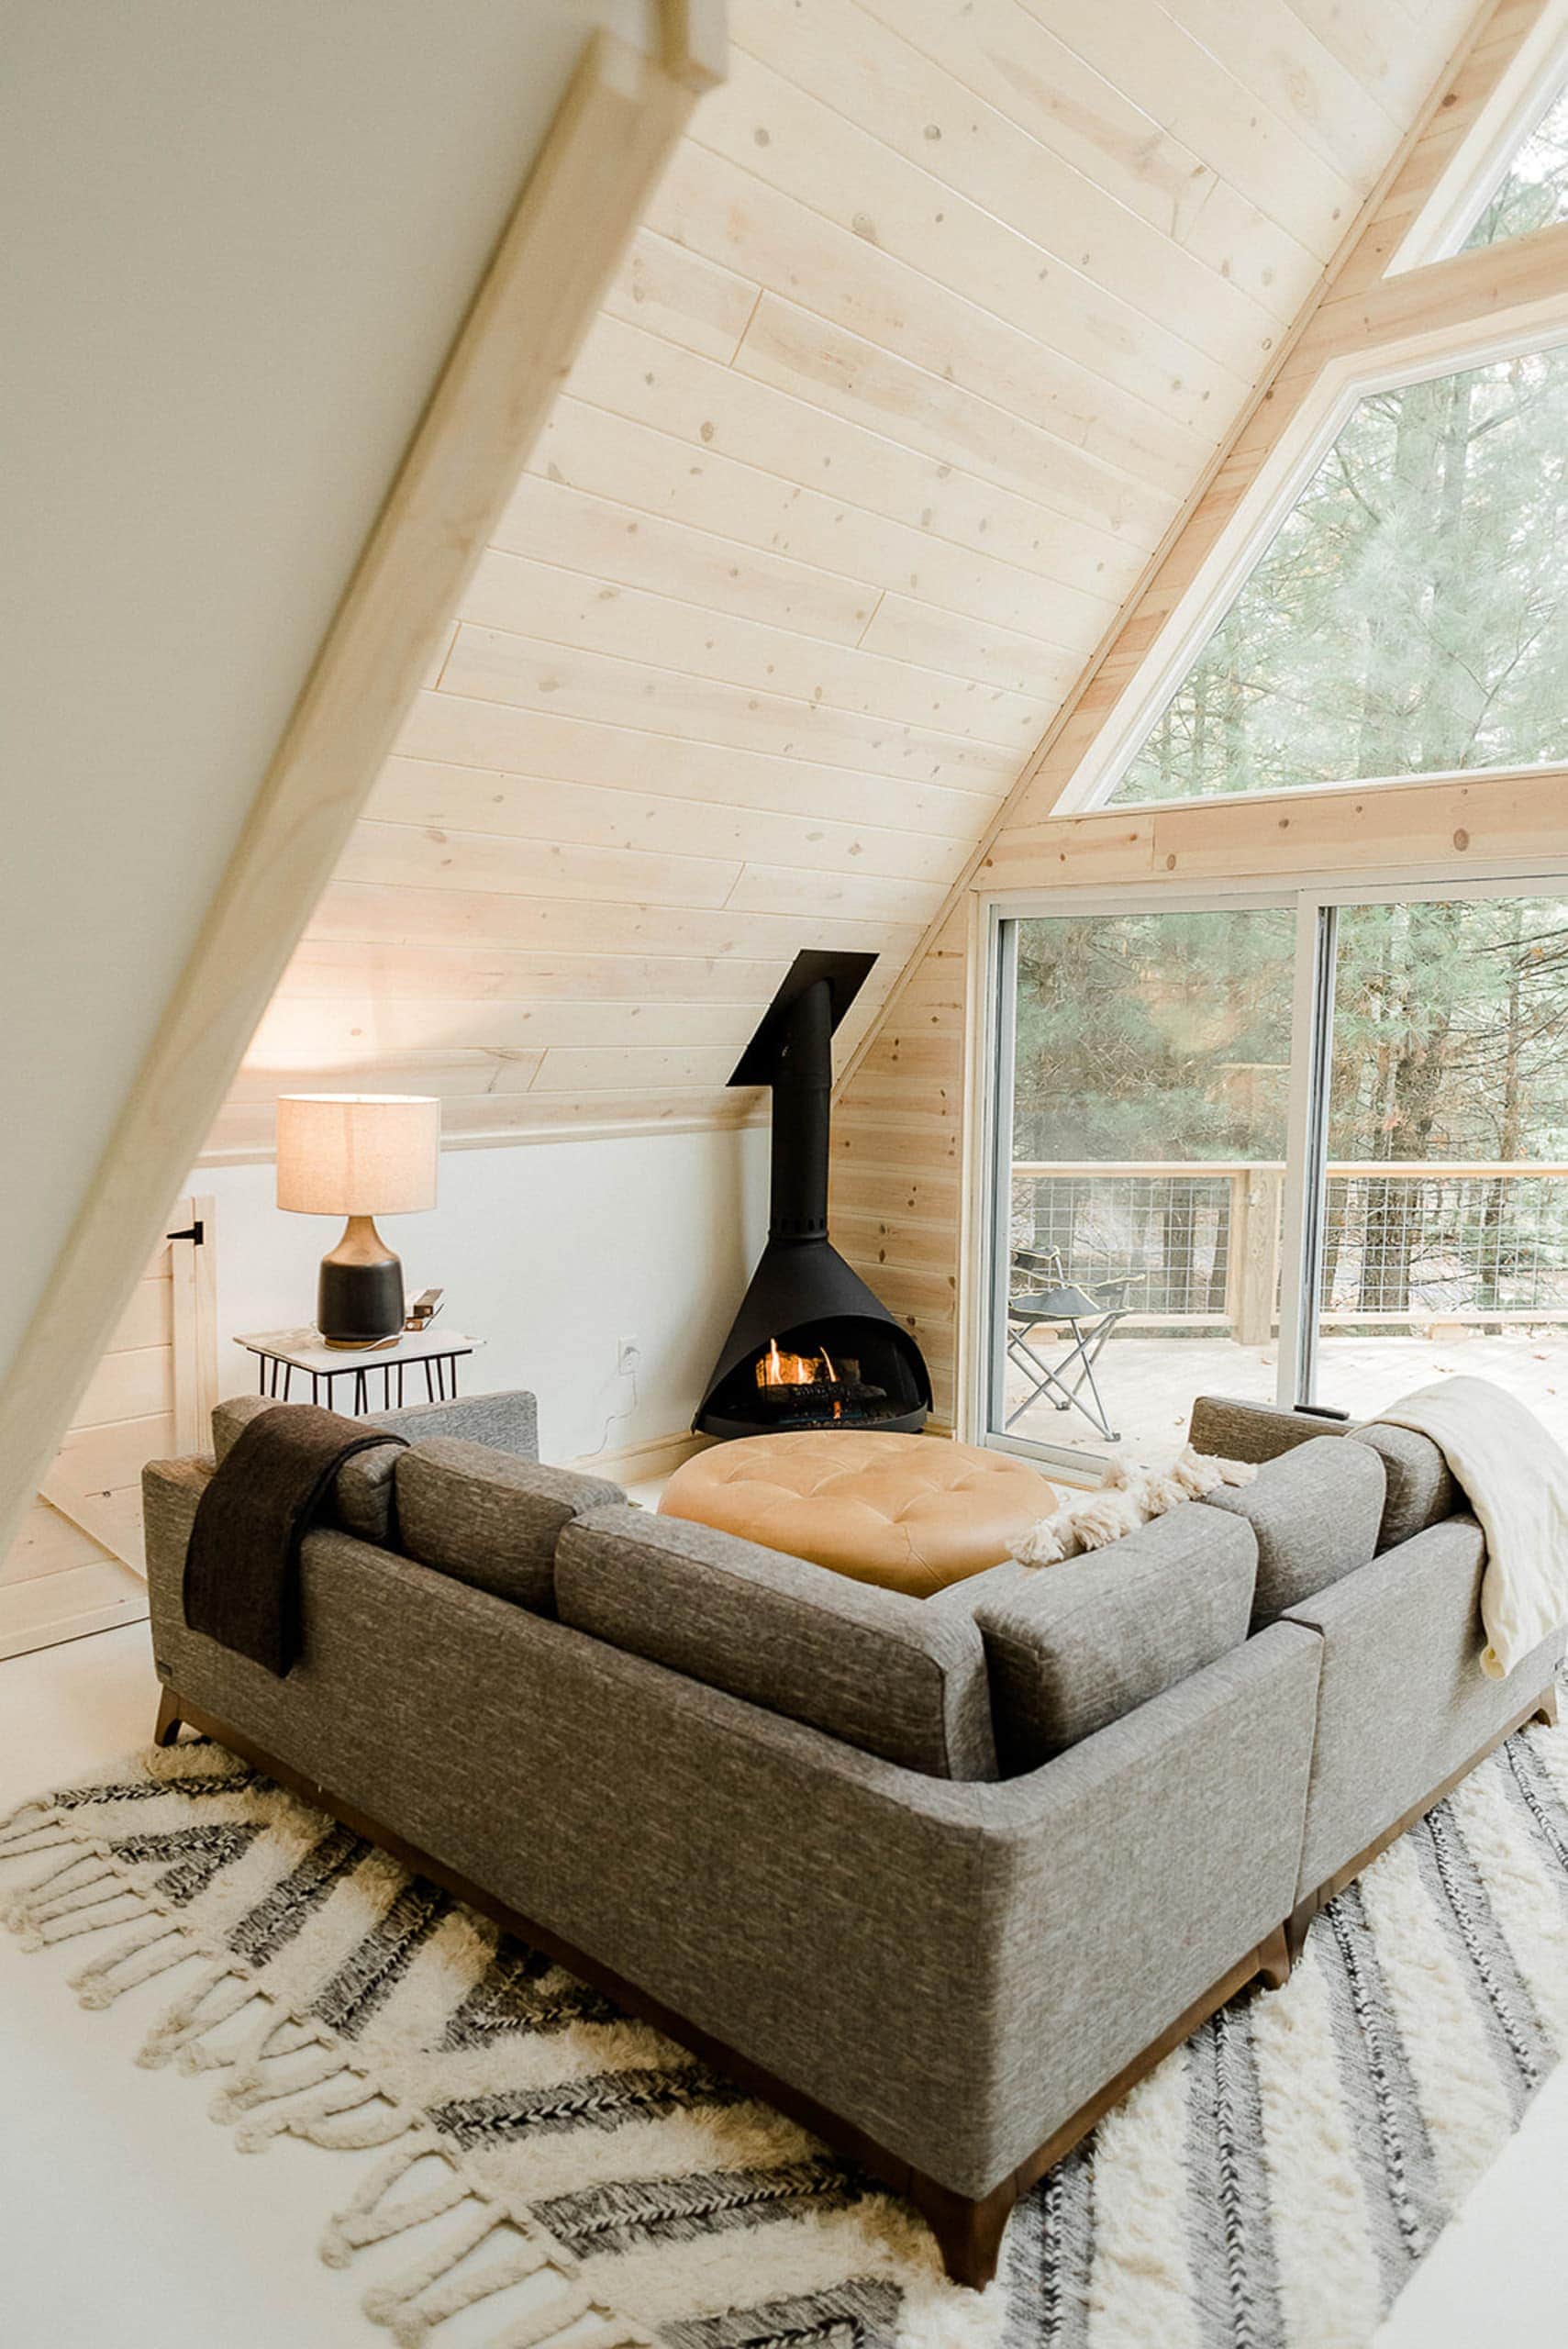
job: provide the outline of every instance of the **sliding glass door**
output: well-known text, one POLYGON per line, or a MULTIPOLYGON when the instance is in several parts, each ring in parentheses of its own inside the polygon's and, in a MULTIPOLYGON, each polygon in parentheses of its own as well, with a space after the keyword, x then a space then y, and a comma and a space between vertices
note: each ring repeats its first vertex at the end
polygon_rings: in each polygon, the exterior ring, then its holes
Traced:
POLYGON ((1320 1258, 1316 1279, 1316 1393, 1324 1401, 1364 1417, 1407 1390, 1454 1370, 1487 1376, 1512 1389, 1568 1438, 1568 896, 1441 898, 1340 906, 1336 916, 1320 1258))
POLYGON ((1449 1370, 1476 1371, 1513 1388, 1568 1439, 1568 896, 1467 892, 1445 896, 1293 893, 1174 901, 1162 893, 997 918, 983 1422, 986 1439, 1090 1472, 1118 1446, 1153 1453, 1180 1442, 1197 1393, 1314 1404, 1361 1418, 1449 1370))
POLYGON ((1284 1162, 1291 1039, 1294 907, 1279 902, 1037 917, 1005 926, 1011 1098, 1004 1211, 994 1256, 991 1430, 1031 1445, 1101 1453, 1118 1438, 1137 1447, 1180 1440, 1193 1395, 1209 1386, 1262 1399, 1275 1391, 1279 1205, 1284 1162))

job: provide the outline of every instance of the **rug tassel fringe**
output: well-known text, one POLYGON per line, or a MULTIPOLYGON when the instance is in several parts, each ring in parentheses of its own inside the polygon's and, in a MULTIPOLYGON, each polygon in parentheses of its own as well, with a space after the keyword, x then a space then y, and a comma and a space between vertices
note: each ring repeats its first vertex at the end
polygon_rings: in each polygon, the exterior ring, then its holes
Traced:
POLYGON ((390 2105, 383 2093, 357 2072, 346 2069, 297 2103, 243 2121, 236 2131, 236 2143, 242 2152, 261 2151, 274 2136, 287 2134, 327 2150, 371 2150, 388 2144, 408 2131, 407 2116, 390 2105))
POLYGON ((318 2083, 344 2066, 343 2054, 318 2024, 278 2014, 269 1999, 268 2008, 250 2037, 225 2057, 230 2071, 229 2082, 213 2111, 219 2120, 232 2120, 252 2106, 318 2083), (279 2075, 276 2068, 314 2045, 328 2056, 328 2068, 311 2073, 306 2066, 296 2065, 293 2074, 279 2075))
POLYGON ((203 2036, 226 2023, 258 1994, 251 1983, 228 1964, 211 1965, 199 1981, 180 1994, 150 2032, 136 2060, 142 2068, 157 2068, 176 2058, 183 2070, 192 2071, 205 2067, 206 2053, 195 2045, 203 2036))
POLYGON ((41 1852, 71 1846, 80 1851, 80 1839, 64 1826, 54 1814, 49 1814, 38 1822, 0 1836, 0 1861, 27 1857, 41 1852))
POLYGON ((15 1932, 24 1950, 36 1951, 83 1934, 97 1932, 138 1919, 147 1913, 142 1897, 128 1885, 120 1872, 95 1853, 81 1854, 14 1894, 0 1910, 0 1918, 15 1932), (117 1910, 113 1916, 95 1913, 109 1907, 117 1910))
MULTIPOLYGON (((575 2261, 527 2219, 462 2174, 446 2147, 344 2053, 341 2042, 311 2017, 284 2011, 241 1965, 208 1954, 198 1979, 180 1989, 150 2029, 135 2060, 148 2069, 174 2062, 182 2071, 226 2070, 230 2076, 211 2107, 216 2118, 234 2124, 237 2147, 254 2152, 284 2133, 330 2150, 388 2149, 387 2157, 329 2224, 319 2248, 325 2265, 346 2267, 358 2251, 433 2221, 450 2220, 439 2246, 404 2277, 371 2288, 363 2303, 367 2317, 389 2330, 399 2349, 419 2349, 446 2321, 539 2277, 554 2277, 561 2287, 507 2319, 487 2349, 552 2349, 570 2332, 573 2349, 651 2349, 651 2336, 597 2300, 579 2277, 575 2261), (435 2183, 398 2199, 399 2182, 428 2156, 438 2165, 435 2183), (253 2004, 261 2009, 254 2027, 223 2044, 225 2029, 253 2004), (497 2237, 494 2256, 474 2259, 497 2237)), ((69 1977, 84 2008, 105 2009, 127 1992, 204 1954, 166 1907, 132 1885, 106 1851, 75 1831, 56 1805, 31 1801, 0 1820, 0 1862, 47 1855, 53 1865, 0 1901, 0 1918, 29 1950, 119 1929, 117 1939, 69 1977)))
POLYGON ((66 1829, 58 1805, 40 1801, 35 1797, 24 1802, 0 1820, 0 1853, 19 1846, 28 1837, 47 1827, 58 1827, 69 1840, 77 1841, 66 1829))
POLYGON ((353 2199, 334 2215, 323 2238, 319 2254, 325 2264, 336 2267, 347 2266, 355 2252, 450 2210, 472 2194, 432 2140, 403 2120, 403 2135, 413 2136, 374 2171, 353 2199), (442 2176, 437 2184, 400 2203, 391 2205, 386 2199, 403 2177, 426 2155, 435 2154, 441 2162, 442 2176))
MULTIPOLYGON (((449 2232, 440 2249, 402 2277, 368 2292, 362 2304, 368 2318, 390 2329, 400 2349, 417 2349, 442 2321, 552 2266, 549 2253, 486 2204, 480 2204, 449 2232), (463 2275, 455 2272, 502 2229, 514 2235, 503 2256, 463 2275)), ((555 2296, 511 2334, 520 2349, 530 2349, 563 2331, 587 2310, 592 2301, 584 2288, 569 2283, 565 2292, 555 2296)))
POLYGON ((83 1850, 72 1838, 71 1856, 10 1893, 0 1907, 0 1918, 22 1936, 26 1945, 35 1948, 38 1944, 29 1939, 30 1932, 47 1913, 51 1900, 59 1896, 71 1877, 90 1865, 103 1871, 103 1863, 98 1854, 83 1850))
POLYGON ((225 2087, 215 2096, 210 2108, 213 2119, 228 2126, 261 2108, 288 2106, 295 2097, 317 2094, 324 2086, 351 2076, 351 2070, 339 2054, 323 2049, 298 2065, 288 2078, 253 2079, 243 2087, 225 2087))
POLYGON ((109 1951, 101 1954, 70 1978, 83 2006, 92 2010, 104 2010, 128 1991, 187 1961, 194 1953, 183 1930, 156 1915, 109 1951))

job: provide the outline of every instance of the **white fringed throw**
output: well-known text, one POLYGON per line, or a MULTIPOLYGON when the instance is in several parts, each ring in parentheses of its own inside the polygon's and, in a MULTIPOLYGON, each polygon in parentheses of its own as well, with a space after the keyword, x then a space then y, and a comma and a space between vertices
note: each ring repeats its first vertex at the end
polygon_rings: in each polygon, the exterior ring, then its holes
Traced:
POLYGON ((1012 1554, 1018 1563, 1031 1566, 1047 1565, 1110 1545, 1153 1519, 1225 1485, 1240 1486, 1252 1482, 1258 1473, 1255 1465, 1197 1453, 1188 1443, 1166 1469, 1116 1457, 1108 1464, 1097 1489, 1063 1499, 1052 1514, 1037 1521, 1018 1542, 1012 1554))
POLYGON ((1479 1663, 1487 1676, 1503 1677, 1568 1619, 1568 1455, 1528 1407, 1489 1380, 1454 1375, 1415 1392, 1376 1415, 1380 1420, 1422 1432, 1440 1447, 1485 1533, 1488 1556, 1482 1585, 1481 1609, 1485 1640, 1479 1663))

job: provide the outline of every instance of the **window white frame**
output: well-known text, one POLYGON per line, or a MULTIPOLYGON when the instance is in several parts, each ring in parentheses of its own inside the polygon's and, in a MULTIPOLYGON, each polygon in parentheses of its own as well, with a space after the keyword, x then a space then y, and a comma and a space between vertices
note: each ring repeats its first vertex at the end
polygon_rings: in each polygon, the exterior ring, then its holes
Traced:
POLYGON ((977 898, 972 943, 970 1068, 984 1073, 981 1085, 971 1089, 965 1158, 975 1174, 962 1245, 956 1431, 962 1440, 1040 1461, 1055 1471, 1091 1473, 1095 1455, 1080 1445, 1071 1452, 992 1428, 992 1399, 1004 1391, 1005 1302, 1009 1259, 1005 1166, 1010 1166, 1014 1031, 1013 923, 1031 918, 1295 907, 1296 927, 1288 1097, 1276 1400, 1284 1405, 1311 1397, 1318 1330, 1318 1259, 1320 1249, 1328 1065, 1332 1033, 1335 918, 1340 907, 1405 900, 1485 899, 1568 891, 1568 864, 1533 858, 1490 861, 1457 878, 1446 865, 1392 867, 1352 877, 1320 870, 1281 881, 1236 878, 1173 889, 1155 880, 1113 886, 986 893, 977 898))
MULTIPOLYGON (((1235 513, 1154 638, 1143 661, 1052 808, 1053 818, 1102 810, 1230 604, 1276 537, 1361 399, 1376 393, 1553 348, 1568 340, 1567 282, 1550 303, 1537 305, 1529 320, 1503 334, 1486 334, 1473 326, 1418 331, 1375 351, 1329 363, 1238 504, 1235 513)), ((1213 803, 1188 796, 1166 801, 1138 801, 1137 810, 1213 803)), ((1296 788, 1244 794, 1246 804, 1296 797, 1296 788)), ((1378 778, 1347 779, 1344 788, 1375 789, 1378 778)), ((1381 779, 1429 783, 1441 778, 1422 774, 1381 779)), ((1489 771, 1465 770, 1466 780, 1489 771)))
POLYGON ((1568 0, 1551 0, 1524 39, 1387 265, 1387 275, 1402 274, 1458 252, 1507 176, 1516 154, 1541 119, 1568 77, 1568 0))

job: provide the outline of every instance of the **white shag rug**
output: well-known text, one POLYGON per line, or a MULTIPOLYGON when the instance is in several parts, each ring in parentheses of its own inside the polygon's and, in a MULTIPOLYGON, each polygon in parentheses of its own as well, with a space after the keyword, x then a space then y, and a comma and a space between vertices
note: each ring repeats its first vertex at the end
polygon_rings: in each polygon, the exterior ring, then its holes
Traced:
POLYGON ((212 2074, 215 2116, 257 2147, 286 2132, 328 2147, 384 2147, 384 2161, 328 2223, 320 2254, 333 2266, 408 2228, 434 2244, 403 2277, 367 2295, 366 2316, 410 2349, 476 2303, 493 2317, 495 2349, 1363 2349, 1402 2284, 1508 2134, 1568 2040, 1568 1729, 1525 1730, 1319 1917, 1287 1989, 1243 1996, 1168 2059, 1014 2213, 996 2285, 979 2297, 947 2284, 921 2223, 858 2169, 569 1976, 213 1745, 150 1753, 26 1806, 0 1829, 0 1895, 6 1921, 35 1947, 80 1941, 76 1988, 89 2009, 166 1973, 170 1998, 140 2059, 212 2074))

